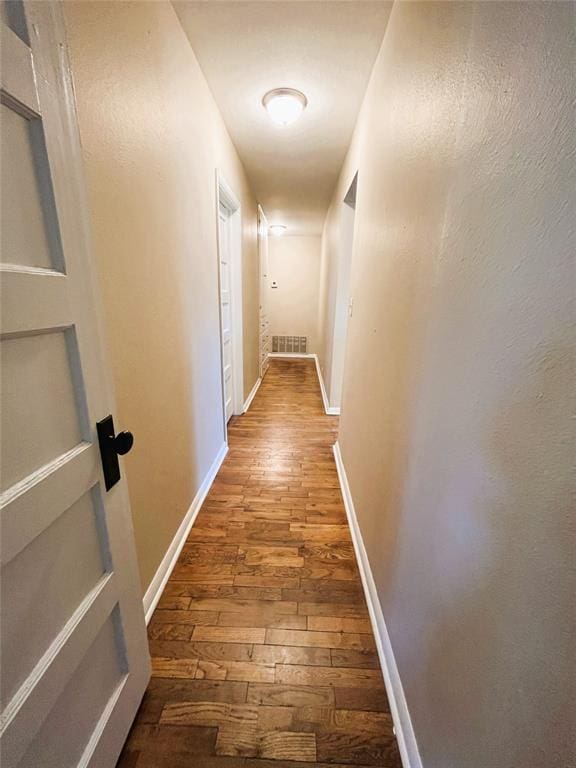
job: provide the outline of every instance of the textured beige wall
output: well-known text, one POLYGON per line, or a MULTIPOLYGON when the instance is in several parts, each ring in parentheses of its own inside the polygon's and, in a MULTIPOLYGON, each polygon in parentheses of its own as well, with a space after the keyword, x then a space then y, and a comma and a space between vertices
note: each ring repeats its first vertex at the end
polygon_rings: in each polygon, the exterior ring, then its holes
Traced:
POLYGON ((336 206, 358 168, 357 228, 352 267, 353 316, 349 324, 340 443, 354 500, 425 768, 540 767, 571 766, 576 753, 575 566, 576 519, 574 513, 576 245, 575 5, 566 3, 396 2, 334 200, 336 206))
POLYGON ((286 236, 282 237, 269 237, 269 261, 268 312, 271 335, 299 335, 308 337, 308 352, 315 352, 317 347, 317 332, 318 298, 320 270, 320 252, 321 238, 317 236, 286 236), (278 288, 269 288, 274 279, 278 283, 278 288))
POLYGON ((94 248, 99 270, 118 409, 116 423, 135 432, 135 448, 125 459, 143 591, 148 586, 201 483, 223 443, 216 242, 215 169, 220 168, 241 202, 243 211, 244 391, 249 393, 258 376, 258 268, 256 242, 256 206, 241 165, 190 46, 169 2, 70 2, 65 7, 89 197, 94 248))

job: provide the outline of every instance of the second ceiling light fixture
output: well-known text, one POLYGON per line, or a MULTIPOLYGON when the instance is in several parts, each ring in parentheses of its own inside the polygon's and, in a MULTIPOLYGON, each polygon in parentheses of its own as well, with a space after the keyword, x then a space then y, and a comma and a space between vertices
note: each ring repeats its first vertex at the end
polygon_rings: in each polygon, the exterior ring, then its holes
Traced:
MULTIPOLYGON (((307 105, 307 98, 303 93, 295 89, 289 88, 278 88, 270 91, 265 94, 262 100, 262 104, 267 111, 271 119, 276 123, 282 126, 286 126, 291 124, 299 118, 307 105)), ((286 225, 274 224, 269 227, 269 233, 277 237, 281 236, 286 232, 286 225)))

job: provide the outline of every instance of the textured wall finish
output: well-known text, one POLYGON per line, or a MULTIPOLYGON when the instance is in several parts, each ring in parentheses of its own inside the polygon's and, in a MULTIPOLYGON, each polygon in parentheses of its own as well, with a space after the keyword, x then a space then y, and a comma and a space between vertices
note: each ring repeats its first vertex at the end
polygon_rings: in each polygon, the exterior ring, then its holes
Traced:
POLYGON ((271 335, 299 335, 308 337, 308 352, 315 352, 316 348, 320 255, 321 238, 317 236, 285 236, 269 238, 268 315, 271 335), (278 288, 270 288, 272 281, 277 281, 278 288))
POLYGON ((255 205, 241 165, 188 42, 170 3, 134 2, 70 2, 65 7, 90 204, 95 254, 99 270, 118 407, 117 424, 135 432, 135 448, 125 460, 142 582, 145 591, 223 441, 216 237, 215 168, 219 168, 240 200, 243 208, 244 392, 249 393, 258 376, 258 270, 255 205))
MULTIPOLYGON (((349 324, 340 439, 345 465, 425 768, 554 768, 574 765, 576 731, 574 446, 575 430, 576 227, 575 6, 571 2, 395 3, 333 204, 338 205, 358 169, 357 217, 351 280, 355 312, 349 324)), ((333 217, 327 220, 325 241, 333 236, 333 217)))

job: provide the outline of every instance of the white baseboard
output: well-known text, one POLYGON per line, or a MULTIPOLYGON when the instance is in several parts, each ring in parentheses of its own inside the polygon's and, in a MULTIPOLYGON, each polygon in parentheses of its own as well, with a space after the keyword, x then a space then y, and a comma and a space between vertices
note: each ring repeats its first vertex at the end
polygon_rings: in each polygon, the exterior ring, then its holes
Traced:
POLYGON ((340 415, 340 408, 330 406, 321 370, 318 356, 316 354, 314 355, 315 361, 317 374, 319 382, 325 411, 327 415, 340 415))
POLYGON ((312 353, 269 353, 268 358, 276 358, 278 359, 283 358, 314 358, 316 354, 312 353))
POLYGON ((143 598, 143 602, 146 624, 148 624, 175 565, 191 528, 216 475, 228 451, 228 444, 223 444, 202 483, 193 501, 179 527, 170 545, 143 598))
POLYGON ((333 447, 338 475, 354 547, 378 652, 383 673, 402 762, 404 768, 423 768, 413 727, 385 621, 359 526, 338 442, 333 447))
POLYGON ((340 408, 330 406, 327 395, 321 371, 318 357, 316 353, 271 353, 268 358, 275 358, 279 359, 284 358, 301 358, 314 359, 322 397, 325 413, 328 415, 340 415, 340 408))
POLYGON ((243 405, 243 413, 245 413, 249 408, 260 386, 262 381, 262 377, 259 377, 256 382, 254 386, 243 405))

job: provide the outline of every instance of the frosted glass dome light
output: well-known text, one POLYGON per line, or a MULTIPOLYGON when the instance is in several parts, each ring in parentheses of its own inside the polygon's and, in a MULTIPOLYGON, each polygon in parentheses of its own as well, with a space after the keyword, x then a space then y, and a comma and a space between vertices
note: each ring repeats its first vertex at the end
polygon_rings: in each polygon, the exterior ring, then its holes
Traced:
POLYGON ((269 233, 276 237, 282 236, 285 232, 287 228, 285 225, 278 224, 274 224, 269 226, 269 233))
POLYGON ((289 88, 279 88, 267 92, 262 99, 262 103, 272 120, 279 125, 286 126, 291 124, 299 118, 307 105, 307 98, 303 93, 297 90, 289 88))

